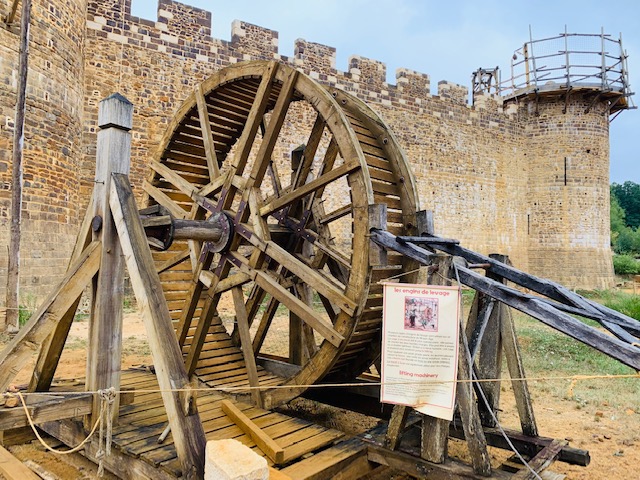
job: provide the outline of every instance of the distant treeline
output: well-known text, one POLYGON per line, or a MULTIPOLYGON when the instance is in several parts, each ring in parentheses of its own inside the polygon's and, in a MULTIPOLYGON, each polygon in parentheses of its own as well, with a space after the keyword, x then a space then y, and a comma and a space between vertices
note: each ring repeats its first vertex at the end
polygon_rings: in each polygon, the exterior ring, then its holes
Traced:
POLYGON ((640 274, 640 263, 636 259, 640 254, 640 184, 631 181, 627 181, 622 184, 613 183, 610 188, 611 192, 610 216, 611 222, 611 242, 613 250, 616 255, 614 259, 614 266, 617 274, 640 274))

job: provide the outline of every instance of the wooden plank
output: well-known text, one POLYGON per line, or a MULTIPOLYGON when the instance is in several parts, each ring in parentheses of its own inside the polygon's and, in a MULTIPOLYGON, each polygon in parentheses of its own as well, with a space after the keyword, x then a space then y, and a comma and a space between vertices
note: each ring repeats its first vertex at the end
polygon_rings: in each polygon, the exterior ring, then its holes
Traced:
MULTIPOLYGON (((502 319, 501 334, 505 356, 511 379, 525 379, 526 375, 523 364, 514 324, 510 310, 506 310, 505 314, 502 319)), ((538 436, 538 431, 533 408, 532 401, 526 380, 512 380, 512 386, 514 394, 523 434, 531 436, 538 436)))
POLYGON ((529 466, 533 471, 528 468, 523 468, 517 473, 513 475, 512 480, 534 480, 539 478, 539 474, 554 462, 559 455, 561 451, 568 443, 566 440, 554 440, 532 459, 528 463, 529 466))
MULTIPOLYGON (((41 397, 33 394, 26 397, 27 409, 34 424, 51 421, 82 416, 90 413, 92 407, 93 395, 89 393, 81 395, 70 395, 62 396, 45 395, 41 397)), ((0 431, 13 429, 25 426, 30 426, 21 402, 15 408, 0 408, 0 431)))
POLYGON ((283 463, 285 456, 285 451, 272 438, 267 435, 252 421, 240 410, 228 400, 223 400, 221 403, 222 408, 226 415, 248 435, 249 435, 262 451, 276 464, 283 463))
MULTIPOLYGON (((102 218, 101 228, 93 233, 93 241, 101 241, 102 255, 100 268, 92 287, 92 313, 90 318, 87 354, 87 373, 85 387, 88 392, 114 387, 116 391, 120 391, 124 281, 124 260, 109 205, 111 174, 115 173, 128 175, 130 168, 131 138, 130 130, 133 117, 133 105, 120 94, 114 94, 100 102, 98 113, 98 126, 100 130, 97 135, 96 166, 93 200, 94 207, 93 216, 102 218)), ((96 395, 93 401, 93 415, 86 420, 89 429, 99 420, 100 400, 96 395)), ((116 395, 113 406, 112 421, 117 423, 120 396, 116 395)))
POLYGON ((251 398, 256 406, 262 407, 262 399, 259 387, 259 383, 255 357, 253 351, 248 318, 241 287, 232 288, 232 293, 235 309, 237 325, 239 332, 243 356, 245 361, 246 371, 250 387, 252 387, 251 394, 251 398))
POLYGON ((57 323, 67 312, 80 296, 98 270, 100 265, 101 253, 100 242, 92 242, 79 258, 69 268, 65 276, 52 293, 41 305, 19 332, 0 354, 0 391, 5 391, 11 381, 25 365, 33 353, 37 351, 44 340, 51 334, 57 323))
POLYGON ((185 398, 177 390, 191 387, 189 381, 166 302, 162 294, 162 285, 156 272, 150 250, 145 241, 146 237, 138 215, 133 194, 126 175, 113 174, 110 203, 132 284, 144 321, 158 381, 178 455, 183 468, 183 475, 187 478, 201 478, 204 474, 204 449, 206 441, 203 428, 197 413, 185 404, 185 398))
POLYGON ((7 480, 40 480, 40 477, 37 475, 2 446, 0 446, 0 474, 7 480))

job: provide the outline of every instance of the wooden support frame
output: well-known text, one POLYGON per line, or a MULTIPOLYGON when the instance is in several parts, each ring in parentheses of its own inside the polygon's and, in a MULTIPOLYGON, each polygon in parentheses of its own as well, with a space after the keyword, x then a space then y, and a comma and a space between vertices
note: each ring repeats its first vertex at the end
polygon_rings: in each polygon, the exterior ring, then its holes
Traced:
POLYGON ((45 301, 0 355, 0 391, 5 391, 11 381, 19 372, 31 356, 49 336, 58 323, 75 303, 99 269, 101 258, 101 242, 93 242, 71 266, 65 276, 52 293, 45 301))

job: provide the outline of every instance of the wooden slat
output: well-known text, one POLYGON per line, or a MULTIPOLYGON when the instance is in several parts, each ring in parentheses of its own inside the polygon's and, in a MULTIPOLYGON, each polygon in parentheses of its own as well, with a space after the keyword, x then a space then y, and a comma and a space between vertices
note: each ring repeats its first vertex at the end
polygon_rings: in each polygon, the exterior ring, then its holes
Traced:
MULTIPOLYGON (((42 397, 32 394, 25 398, 30 417, 34 424, 50 421, 82 416, 90 413, 92 404, 93 395, 88 393, 84 395, 63 396, 43 395, 42 397)), ((30 425, 27 418, 21 402, 16 408, 0 408, 0 431, 12 429, 30 425)))

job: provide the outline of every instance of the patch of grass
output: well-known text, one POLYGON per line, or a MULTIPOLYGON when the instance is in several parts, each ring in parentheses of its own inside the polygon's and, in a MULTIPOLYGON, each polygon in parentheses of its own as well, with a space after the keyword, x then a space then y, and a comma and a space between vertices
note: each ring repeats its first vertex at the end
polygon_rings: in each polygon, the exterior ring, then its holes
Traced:
POLYGON ((31 294, 27 294, 22 297, 21 302, 19 306, 18 319, 18 324, 20 328, 25 325, 32 315, 36 310, 38 306, 37 300, 35 296, 31 294))
POLYGON ((136 301, 135 296, 131 295, 126 295, 123 299, 123 309, 124 313, 131 313, 136 311, 137 309, 137 305, 136 301))
POLYGON ((147 341, 136 337, 129 337, 124 339, 122 347, 122 355, 132 355, 149 356, 151 355, 151 351, 147 341))
MULTIPOLYGON (((635 374, 635 371, 614 359, 543 324, 523 314, 516 314, 515 319, 525 369, 528 378, 543 377, 618 375, 626 375, 635 374)), ((640 396, 640 381, 636 378, 622 378, 618 379, 580 379, 573 383, 571 379, 561 380, 548 380, 531 382, 533 388, 563 398, 575 401, 581 408, 588 404, 599 405, 605 402, 611 405, 637 409, 637 400, 640 396)))
POLYGON ((73 351, 76 350, 82 350, 87 348, 88 344, 87 340, 82 338, 71 338, 65 345, 65 349, 73 351))

